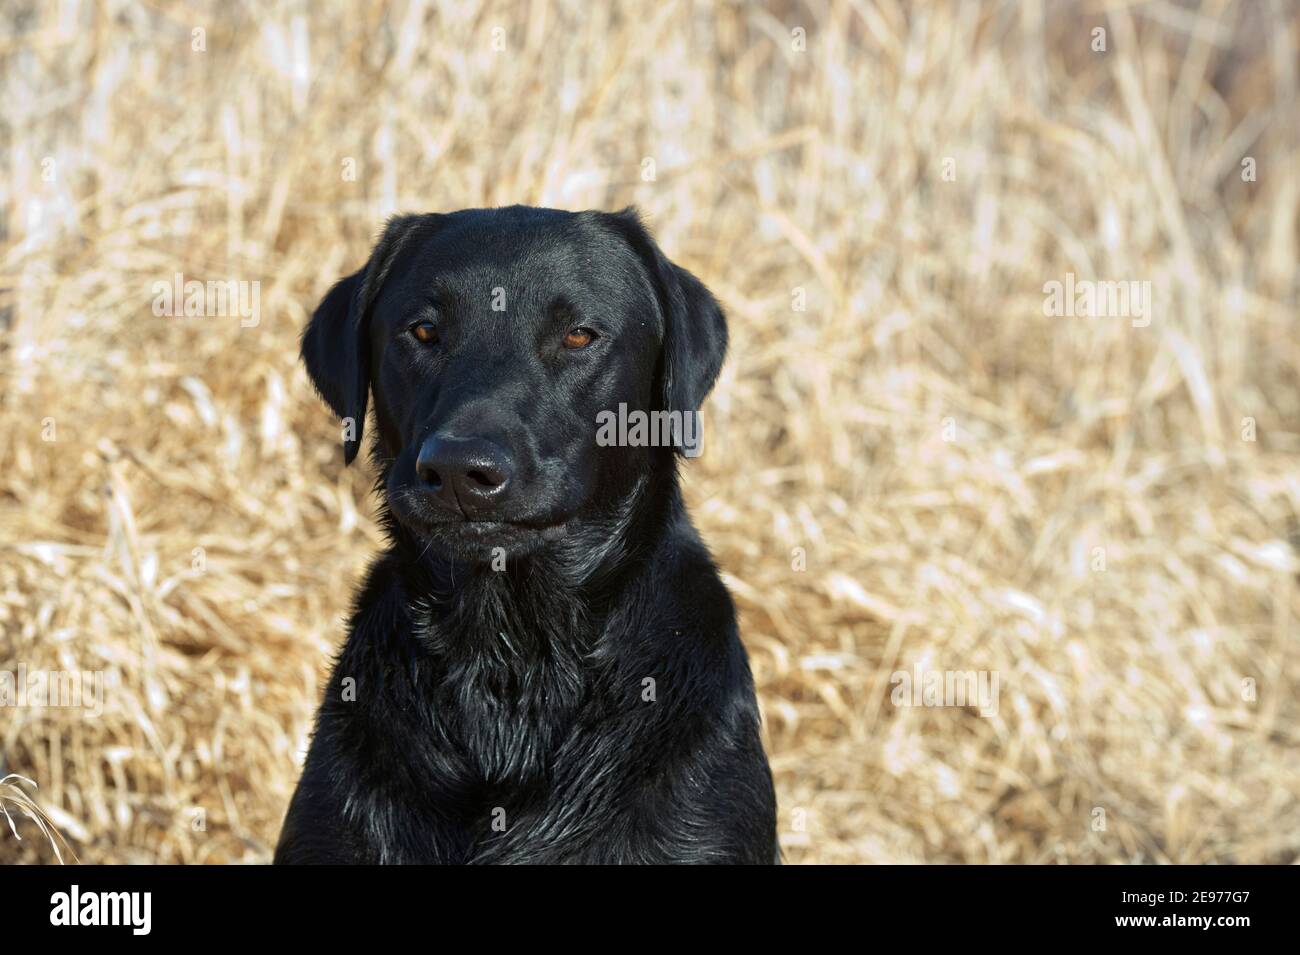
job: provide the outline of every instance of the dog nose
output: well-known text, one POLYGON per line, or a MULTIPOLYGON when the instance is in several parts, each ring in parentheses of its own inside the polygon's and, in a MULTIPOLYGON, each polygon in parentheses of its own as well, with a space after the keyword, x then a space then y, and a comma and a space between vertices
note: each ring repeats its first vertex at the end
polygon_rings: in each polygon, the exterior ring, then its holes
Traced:
POLYGON ((435 434, 424 441, 417 458, 416 473, 427 489, 443 507, 467 514, 488 510, 500 501, 510 482, 513 472, 513 461, 507 451, 491 441, 480 438, 464 438, 435 434))

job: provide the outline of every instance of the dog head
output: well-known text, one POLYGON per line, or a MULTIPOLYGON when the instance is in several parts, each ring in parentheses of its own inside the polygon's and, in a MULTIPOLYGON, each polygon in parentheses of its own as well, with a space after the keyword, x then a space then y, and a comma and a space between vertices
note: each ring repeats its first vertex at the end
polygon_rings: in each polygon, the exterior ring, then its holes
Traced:
POLYGON ((694 276, 666 259, 632 210, 610 213, 511 208, 397 217, 390 222, 365 266, 333 287, 313 314, 302 339, 302 357, 318 392, 344 422, 344 459, 350 464, 360 445, 370 394, 374 397, 377 459, 385 473, 384 488, 390 513, 404 528, 457 559, 487 561, 498 547, 514 555, 529 553, 565 535, 574 524, 610 515, 664 455, 697 449, 699 407, 719 374, 727 343, 725 319, 714 297, 694 276))

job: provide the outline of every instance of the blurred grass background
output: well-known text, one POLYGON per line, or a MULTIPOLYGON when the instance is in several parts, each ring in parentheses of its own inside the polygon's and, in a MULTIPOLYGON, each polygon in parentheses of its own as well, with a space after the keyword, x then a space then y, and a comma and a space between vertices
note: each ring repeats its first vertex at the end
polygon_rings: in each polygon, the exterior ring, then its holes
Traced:
POLYGON ((0 772, 31 779, 7 782, 18 838, 0 826, 0 861, 54 861, 53 845, 18 807, 30 795, 82 862, 268 862, 352 588, 380 542, 365 467, 342 469, 336 427, 296 364, 298 330, 330 283, 360 265, 389 213, 519 203, 576 208, 639 205, 668 255, 702 277, 729 310, 733 348, 708 413, 709 448, 686 468, 690 504, 737 600, 763 706, 786 857, 791 862, 1289 862, 1300 848, 1300 751, 1297 746, 1300 417, 1297 251, 1300 210, 1300 13, 1295 2, 957 2, 589 3, 17 2, 0 15, 0 669, 103 671, 108 680, 101 716, 41 706, 0 708, 0 772), (1151 281, 1153 320, 1045 317, 1043 285, 1070 272, 1082 279, 1151 281), (890 673, 914 668, 996 671, 999 709, 894 707, 890 673), (261 319, 155 317, 154 282, 186 279, 260 282, 261 319))

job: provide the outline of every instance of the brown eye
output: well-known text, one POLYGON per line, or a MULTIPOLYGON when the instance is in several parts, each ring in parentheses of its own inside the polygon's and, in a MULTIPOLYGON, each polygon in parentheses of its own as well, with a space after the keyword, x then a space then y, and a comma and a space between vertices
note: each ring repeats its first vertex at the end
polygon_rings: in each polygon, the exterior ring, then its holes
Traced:
POLYGON ((436 326, 432 322, 422 321, 411 326, 409 330, 416 340, 424 344, 432 344, 437 342, 439 338, 436 326))
POLYGON ((589 329, 583 328, 576 328, 569 331, 564 338, 563 343, 566 348, 575 349, 580 349, 586 347, 594 340, 595 336, 589 329))

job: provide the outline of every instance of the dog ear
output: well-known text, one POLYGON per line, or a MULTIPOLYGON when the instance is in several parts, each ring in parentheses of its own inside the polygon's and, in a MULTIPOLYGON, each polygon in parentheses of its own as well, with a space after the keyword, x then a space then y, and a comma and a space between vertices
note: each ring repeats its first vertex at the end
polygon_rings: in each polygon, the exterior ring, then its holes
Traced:
POLYGON ((314 312, 304 331, 301 344, 301 358, 318 393, 345 425, 343 443, 345 464, 351 464, 359 450, 367 408, 370 382, 369 313, 380 288, 390 271, 397 254, 421 225, 437 218, 436 216, 396 216, 389 222, 365 267, 334 285, 314 312))
MULTIPOLYGON (((717 379, 726 353, 728 337, 725 315, 715 297, 693 274, 668 260, 643 225, 636 210, 629 207, 610 217, 623 237, 637 253, 648 270, 663 314, 664 331, 658 378, 660 403, 663 410, 696 415, 717 379)), ((685 452, 679 440, 677 451, 685 452)))
POLYGON ((301 357, 317 392, 344 423, 344 455, 346 464, 351 464, 359 447, 368 400, 369 380, 367 335, 357 305, 357 295, 364 273, 364 268, 334 285, 314 312, 302 336, 301 357))

